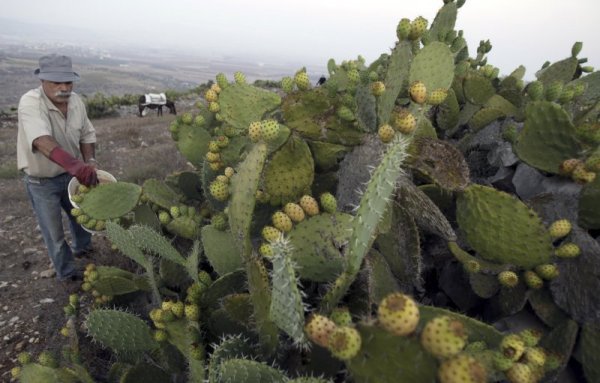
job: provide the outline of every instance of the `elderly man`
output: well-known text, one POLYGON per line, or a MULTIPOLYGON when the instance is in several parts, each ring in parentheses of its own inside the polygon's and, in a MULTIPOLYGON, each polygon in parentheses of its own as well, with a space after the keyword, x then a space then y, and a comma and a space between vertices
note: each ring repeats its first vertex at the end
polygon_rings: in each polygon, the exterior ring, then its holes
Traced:
POLYGON ((47 249, 58 278, 63 281, 75 281, 81 279, 81 272, 76 268, 74 257, 91 251, 91 234, 85 231, 70 214, 71 205, 68 197, 67 186, 73 176, 82 184, 90 186, 98 183, 95 167, 95 131, 87 116, 84 103, 73 91, 73 82, 79 80, 79 75, 73 71, 71 59, 66 56, 52 54, 39 58, 39 67, 34 73, 41 81, 41 86, 31 90, 21 97, 18 107, 17 167, 24 173, 25 185, 47 249), (71 248, 65 239, 62 220, 62 209, 68 215, 73 242, 71 248))

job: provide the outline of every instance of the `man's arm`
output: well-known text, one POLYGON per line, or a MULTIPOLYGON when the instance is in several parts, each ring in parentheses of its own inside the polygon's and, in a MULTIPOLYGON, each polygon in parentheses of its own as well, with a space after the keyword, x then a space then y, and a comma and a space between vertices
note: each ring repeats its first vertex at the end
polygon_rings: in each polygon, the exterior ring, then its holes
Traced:
POLYGON ((53 137, 46 135, 33 139, 32 146, 52 161, 63 167, 67 172, 77 178, 79 182, 87 186, 98 184, 97 176, 95 170, 95 166, 86 165, 82 160, 77 159, 60 147, 53 137))
POLYGON ((95 166, 97 162, 95 159, 95 144, 93 143, 80 143, 80 150, 82 154, 84 162, 89 163, 95 166))
POLYGON ((50 154, 54 148, 58 147, 59 145, 53 137, 48 135, 44 135, 37 138, 33 140, 32 144, 34 149, 42 153, 45 157, 50 158, 50 154))

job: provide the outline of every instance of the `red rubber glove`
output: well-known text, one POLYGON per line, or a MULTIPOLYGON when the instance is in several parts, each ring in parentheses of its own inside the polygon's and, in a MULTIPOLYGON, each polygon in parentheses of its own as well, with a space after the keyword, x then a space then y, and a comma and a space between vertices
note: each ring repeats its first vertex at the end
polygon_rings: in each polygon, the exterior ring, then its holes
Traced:
POLYGON ((63 149, 57 146, 50 152, 49 159, 61 166, 70 174, 75 177, 82 184, 86 186, 92 186, 98 183, 97 175, 94 167, 86 164, 82 161, 74 157, 63 149))

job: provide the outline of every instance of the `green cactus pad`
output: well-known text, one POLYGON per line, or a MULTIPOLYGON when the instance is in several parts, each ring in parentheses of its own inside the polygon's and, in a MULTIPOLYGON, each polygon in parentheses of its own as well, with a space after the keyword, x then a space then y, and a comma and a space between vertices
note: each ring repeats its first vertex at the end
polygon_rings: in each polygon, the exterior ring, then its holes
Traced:
POLYGON ((551 102, 541 101, 529 103, 526 110, 526 120, 523 128, 517 138, 515 150, 519 158, 531 166, 544 171, 557 174, 561 163, 566 159, 578 157, 581 148, 575 137, 575 129, 568 114, 560 105, 551 102))
POLYGON ((371 92, 369 84, 360 84, 357 88, 355 96, 357 105, 356 117, 360 127, 364 131, 371 132, 377 130, 377 117, 376 98, 371 92))
POLYGON ((44 366, 37 363, 29 363, 23 366, 22 366, 18 382, 27 383, 75 383, 80 381, 78 377, 68 372, 67 370, 54 368, 44 366))
POLYGON ((180 191, 189 199, 195 199, 199 200, 203 198, 202 197, 201 176, 196 172, 182 172, 177 175, 177 186, 180 191))
POLYGON ((181 125, 178 134, 178 139, 176 143, 177 148, 184 157, 197 168, 201 168, 208 150, 208 144, 211 139, 211 136, 206 129, 199 127, 195 127, 191 125, 181 125))
POLYGON ((537 265, 551 262, 552 249, 550 236, 538 215, 515 197, 511 195, 489 187, 478 185, 471 185, 460 194, 457 201, 457 221, 471 247, 485 260, 498 263, 507 263, 526 268, 531 268, 537 265))
POLYGON ((260 175, 263 169, 267 153, 267 146, 263 143, 258 143, 253 147, 244 160, 239 166, 237 171, 232 178, 231 183, 232 196, 229 208, 229 219, 232 236, 239 249, 240 254, 246 259, 249 258, 251 251, 251 245, 249 236, 255 204, 255 195, 258 187, 260 175))
POLYGON ((578 223, 583 227, 587 229, 600 229, 600 176, 597 176, 594 181, 584 186, 580 195, 578 209, 578 223))
POLYGON ((122 217, 135 208, 138 203, 142 189, 139 185, 123 182, 118 182, 114 183, 105 183, 93 188, 86 194, 85 198, 80 204, 81 209, 89 216, 97 220, 107 220, 122 217))
POLYGON ((496 276, 495 275, 479 273, 469 273, 468 276, 470 285, 474 293, 481 298, 488 299, 494 296, 500 289, 500 285, 496 276))
POLYGON ((457 100, 456 95, 453 89, 449 89, 448 94, 446 98, 443 103, 439 107, 438 112, 436 115, 436 122, 438 127, 443 130, 452 130, 457 126, 459 118, 460 107, 457 100))
POLYGON ((298 378, 289 380, 289 383, 332 383, 332 381, 326 379, 314 377, 300 377, 298 378))
POLYGON ((357 356, 349 360, 346 364, 349 372, 355 382, 360 383, 374 382, 383 383, 411 382, 432 383, 436 382, 437 364, 436 359, 424 350, 417 338, 394 336, 382 329, 364 324, 359 324, 357 328, 361 334, 362 346, 357 356))
POLYGON ((274 153, 265 166, 263 177, 264 190, 270 197, 271 204, 284 204, 298 199, 309 191, 314 178, 314 163, 312 155, 308 146, 304 140, 292 136, 284 146, 274 153))
POLYGON ((378 98, 378 109, 377 114, 379 124, 388 123, 397 98, 402 90, 407 88, 409 75, 410 64, 413 58, 411 43, 407 41, 397 43, 390 58, 384 82, 386 89, 383 95, 378 98))
POLYGON ((282 371, 276 369, 266 364, 251 360, 241 359, 229 359, 222 362, 219 368, 220 374, 218 382, 225 383, 237 383, 241 382, 250 383, 280 383, 285 382, 288 380, 282 371))
POLYGON ((600 325, 597 323, 588 323, 583 325, 580 339, 581 343, 581 361, 587 381, 592 382, 600 381, 600 355, 597 351, 600 346, 600 325))
POLYGON ((551 352, 558 353, 562 359, 559 368, 547 373, 545 377, 548 381, 557 381, 557 378, 566 366, 569 361, 569 357, 573 352, 579 331, 579 327, 576 321, 568 319, 555 327, 540 340, 539 345, 546 350, 551 352))
POLYGON ((183 196, 174 190, 161 180, 155 179, 149 179, 144 182, 142 187, 143 193, 148 199, 151 202, 167 210, 171 209, 171 206, 177 205, 183 200, 183 196))
POLYGON ((464 93, 467 100, 471 103, 477 105, 482 105, 486 104, 491 97, 496 93, 496 91, 490 80, 482 75, 477 73, 470 73, 465 79, 463 85, 464 93))
POLYGON ((314 158, 316 168, 321 171, 327 171, 337 166, 339 162, 343 159, 344 155, 350 151, 350 148, 342 145, 335 144, 319 141, 308 141, 309 146, 314 158))
POLYGON ((494 95, 486 102, 485 107, 489 108, 493 108, 501 111, 505 115, 510 117, 515 116, 519 114, 518 108, 509 101, 500 95, 494 95))
POLYGON ((246 274, 241 270, 222 275, 211 284, 202 296, 201 301, 202 307, 211 310, 219 308, 221 300, 224 296, 235 293, 241 293, 246 291, 247 285, 246 274))
POLYGON ((482 271, 487 272, 496 273, 496 274, 505 270, 506 270, 506 266, 499 264, 487 261, 471 255, 462 249, 460 247, 457 243, 453 241, 449 241, 448 246, 451 252, 458 261, 465 265, 471 262, 477 262, 480 266, 482 271))
POLYGON ((123 374, 118 383, 137 383, 141 382, 148 383, 161 383, 169 381, 169 375, 165 371, 154 365, 147 363, 141 362, 130 368, 123 374))
POLYGON ((494 108, 489 107, 485 107, 476 112, 469 122, 470 128, 476 132, 498 119, 506 117, 506 114, 502 110, 494 108))
POLYGON ((111 296, 121 295, 131 293, 139 290, 135 283, 132 279, 125 278, 117 276, 109 276, 100 278, 94 282, 94 289, 102 295, 111 296))
POLYGON ((544 83, 544 85, 548 85, 556 81, 563 83, 569 83, 573 78, 577 69, 578 63, 577 58, 573 57, 568 58, 557 62, 537 72, 536 76, 538 80, 544 83))
POLYGON ((436 41, 429 44, 422 49, 414 58, 411 65, 409 80, 410 85, 416 81, 420 81, 424 83, 429 92, 435 89, 447 89, 451 86, 454 76, 455 65, 454 64, 454 55, 446 44, 441 42, 436 41))
POLYGON ((365 256, 364 267, 366 273, 368 288, 369 300, 374 304, 378 303, 389 294, 399 291, 399 285, 395 278, 390 266, 385 258, 376 249, 371 249, 366 257, 365 256))
POLYGON ((157 347, 157 345, 152 336, 151 331, 144 321, 132 314, 116 310, 98 309, 90 312, 86 318, 85 325, 93 339, 117 353, 129 353, 149 351, 157 347))
POLYGON ((179 216, 168 223, 165 228, 171 233, 184 238, 191 239, 195 239, 199 238, 200 234, 200 225, 194 220, 186 216, 179 216))
POLYGON ((250 325, 248 320, 252 315, 252 311, 253 309, 250 294, 246 293, 239 293, 237 294, 230 294, 222 298, 221 303, 222 308, 230 319, 244 326, 249 327, 250 325))
POLYGON ((202 241, 205 255, 212 266, 219 275, 224 275, 239 269, 243 266, 243 260, 240 254, 240 249, 236 246, 236 242, 230 232, 219 230, 210 225, 207 225, 202 228, 202 241))
POLYGON ((142 266, 146 269, 150 268, 151 262, 146 257, 140 249, 136 246, 131 233, 117 224, 110 221, 106 223, 106 231, 109 239, 122 253, 142 266))
MULTIPOLYGON (((221 161, 227 166, 232 166, 237 163, 238 163, 243 152, 247 149, 251 142, 249 138, 245 135, 233 137, 229 140, 229 144, 225 148, 221 149, 220 156, 221 154, 221 161)), ((279 137, 285 137, 286 129, 280 124, 280 133, 279 137)), ((278 142, 277 138, 274 142, 278 142)))
POLYGON ((568 318, 567 314, 561 309, 555 303, 551 293, 548 289, 539 289, 537 290, 531 290, 529 293, 528 300, 537 317, 543 321, 548 327, 555 327, 559 325, 568 318))
POLYGON ((281 104, 281 99, 277 94, 254 86, 243 84, 232 84, 225 89, 223 89, 219 96, 219 103, 221 108, 220 115, 225 122, 240 131, 246 131, 251 122, 261 120, 266 113, 275 109, 281 104))
POLYGON ((253 355, 254 350, 247 340, 239 335, 223 338, 218 345, 216 345, 210 357, 208 377, 209 382, 219 382, 220 366, 224 360, 246 357, 253 355))
POLYGON ((444 41, 438 37, 444 35, 453 30, 455 26, 457 15, 457 6, 455 2, 448 2, 441 8, 439 10, 429 30, 429 35, 435 39, 440 41, 444 41))
POLYGON ((134 215, 134 222, 139 225, 144 225, 152 228, 156 230, 161 230, 161 225, 156 213, 152 209, 148 204, 141 204, 136 207, 133 211, 134 215))
POLYGON ((360 143, 364 133, 359 131, 353 127, 351 123, 342 120, 334 113, 336 106, 333 100, 328 97, 324 88, 317 88, 307 91, 294 93, 286 97, 282 106, 283 115, 287 126, 301 135, 309 139, 329 142, 344 145, 356 145, 360 143))
POLYGON ((271 274, 272 286, 270 313, 271 320, 282 330, 291 337, 296 344, 305 344, 307 341, 304 331, 304 310, 301 291, 299 289, 299 282, 296 276, 295 266, 292 261, 291 257, 293 250, 289 240, 281 238, 271 243, 274 254, 271 260, 273 267, 271 274))
POLYGON ((186 260, 171 244, 163 235, 149 227, 140 225, 135 225, 128 228, 133 237, 136 245, 141 249, 171 261, 182 266, 186 266, 186 260))
POLYGON ((301 278, 319 282, 331 281, 342 271, 343 257, 336 245, 340 245, 349 239, 349 234, 347 230, 351 216, 344 213, 337 213, 333 215, 324 213, 304 220, 296 225, 289 235, 294 250, 292 258, 298 267, 298 272, 301 278))
POLYGON ((416 151, 408 162, 411 167, 427 177, 433 182, 443 188, 450 191, 460 191, 467 187, 469 183, 469 169, 461 152, 457 150, 454 146, 444 141, 423 137, 414 140, 413 144, 416 151))

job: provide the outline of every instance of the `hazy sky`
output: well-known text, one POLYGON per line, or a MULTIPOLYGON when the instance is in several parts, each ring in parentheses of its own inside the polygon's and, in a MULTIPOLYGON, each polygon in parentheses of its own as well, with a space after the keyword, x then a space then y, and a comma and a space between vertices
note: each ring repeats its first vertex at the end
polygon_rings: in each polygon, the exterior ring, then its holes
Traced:
MULTIPOLYGON (((190 0, 104 0, 100 1, 64 0, 18 0, 2 2, 2 17, 30 22, 87 28, 105 34, 107 41, 116 40, 116 36, 128 41, 151 41, 197 52, 232 54, 236 56, 250 55, 270 61, 293 62, 324 65, 331 56, 338 61, 356 58, 360 53, 370 62, 393 46, 396 40, 395 31, 398 21, 403 17, 414 18, 420 14, 432 22, 443 0, 214 0, 210 1, 190 0)), ((468 0, 460 10, 456 30, 463 29, 472 55, 481 39, 490 39, 493 45, 488 62, 500 68, 502 74, 508 74, 521 63, 527 67, 527 77, 531 78, 546 60, 555 61, 569 56, 572 43, 583 40, 583 49, 579 57, 587 57, 591 66, 600 67, 600 27, 598 23, 600 12, 600 0, 468 0)))

